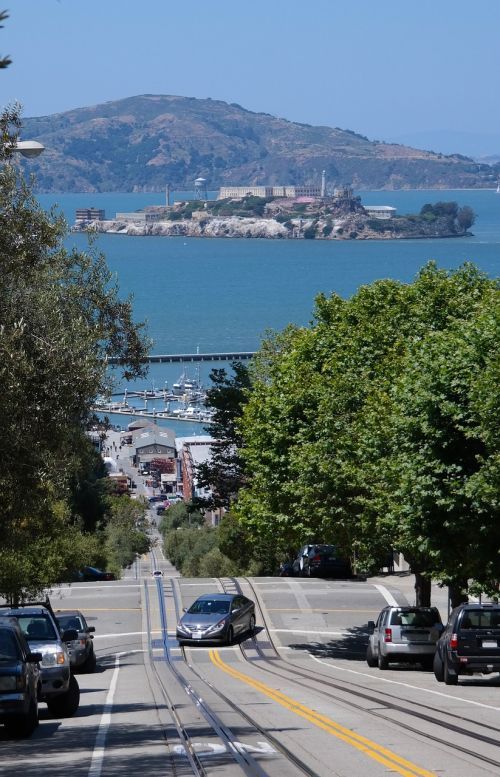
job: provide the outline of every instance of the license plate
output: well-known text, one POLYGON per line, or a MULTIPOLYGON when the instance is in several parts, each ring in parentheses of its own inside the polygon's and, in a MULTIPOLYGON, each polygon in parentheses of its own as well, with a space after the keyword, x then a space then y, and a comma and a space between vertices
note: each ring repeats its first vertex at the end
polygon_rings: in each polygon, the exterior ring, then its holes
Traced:
POLYGON ((201 639, 202 637, 202 632, 200 631, 194 631, 196 632, 192 632, 192 638, 195 639, 201 639))
POLYGON ((482 643, 482 647, 485 648, 497 648, 498 646, 497 641, 487 640, 483 640, 482 643))

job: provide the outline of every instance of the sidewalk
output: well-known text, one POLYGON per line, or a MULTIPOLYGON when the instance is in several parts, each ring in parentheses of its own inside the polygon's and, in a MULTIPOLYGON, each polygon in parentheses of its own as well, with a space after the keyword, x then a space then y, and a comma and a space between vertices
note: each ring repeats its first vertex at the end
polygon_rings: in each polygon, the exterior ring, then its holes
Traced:
MULTIPOLYGON (((399 602, 402 598, 396 595, 399 591, 406 600, 409 605, 415 605, 415 576, 409 572, 398 572, 393 574, 385 574, 368 578, 368 581, 373 584, 385 586, 395 597, 399 602)), ((447 587, 441 587, 433 582, 431 588, 431 605, 438 608, 444 623, 448 620, 448 591, 447 587)))

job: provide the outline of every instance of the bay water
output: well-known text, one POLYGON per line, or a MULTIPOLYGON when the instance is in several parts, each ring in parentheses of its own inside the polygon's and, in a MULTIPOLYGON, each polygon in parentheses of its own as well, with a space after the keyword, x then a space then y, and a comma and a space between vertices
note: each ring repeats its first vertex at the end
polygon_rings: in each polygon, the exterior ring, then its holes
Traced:
MULTIPOLYGON (((455 268, 470 260, 493 278, 500 273, 500 196, 494 190, 416 191, 360 192, 363 204, 392 205, 401 213, 416 213, 427 202, 452 201, 472 207, 476 214, 472 237, 428 240, 368 240, 339 241, 136 237, 112 234, 99 235, 96 245, 105 255, 123 296, 132 294, 136 320, 145 320, 154 343, 152 353, 256 351, 266 330, 280 330, 290 323, 304 325, 312 320, 315 296, 321 292, 328 295, 333 292, 347 298, 361 286, 380 278, 391 278, 410 282, 424 264, 432 259, 442 268, 455 268)), ((108 219, 118 211, 130 211, 165 201, 160 194, 98 193, 39 195, 42 206, 47 209, 55 204, 72 226, 76 207, 104 208, 108 219)), ((182 365, 151 365, 148 381, 141 381, 142 386, 163 388, 164 384, 179 377, 182 365)), ((66 245, 86 249, 89 241, 84 233, 70 233, 66 245)), ((199 376, 205 380, 211 368, 224 365, 202 363, 199 376)), ((181 425, 187 434, 189 425, 181 425)), ((191 377, 195 371, 188 366, 191 377)))

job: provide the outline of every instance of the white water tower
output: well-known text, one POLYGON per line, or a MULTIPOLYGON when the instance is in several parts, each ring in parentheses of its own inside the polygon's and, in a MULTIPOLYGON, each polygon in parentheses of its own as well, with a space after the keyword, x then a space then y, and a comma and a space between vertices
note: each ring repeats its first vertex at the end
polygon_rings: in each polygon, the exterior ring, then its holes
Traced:
POLYGON ((199 177, 194 181, 195 189, 195 193, 194 195, 196 200, 207 200, 207 183, 205 178, 199 177))

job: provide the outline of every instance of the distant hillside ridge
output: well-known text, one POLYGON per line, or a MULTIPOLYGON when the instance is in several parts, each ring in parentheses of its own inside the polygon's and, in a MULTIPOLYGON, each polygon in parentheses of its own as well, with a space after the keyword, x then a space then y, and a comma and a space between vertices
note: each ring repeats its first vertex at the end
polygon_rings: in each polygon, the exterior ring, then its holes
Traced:
POLYGON ((446 155, 368 139, 349 130, 297 123, 265 113, 251 112, 240 106, 217 100, 146 94, 42 117, 25 118, 21 137, 36 139, 45 145, 47 151, 36 160, 30 160, 29 169, 36 174, 38 191, 45 192, 163 191, 168 183, 173 189, 192 189, 196 177, 206 178, 208 189, 214 190, 223 185, 321 184, 321 171, 325 170, 329 187, 348 183, 356 189, 455 188, 484 188, 496 185, 496 175, 491 167, 460 155, 446 155))

